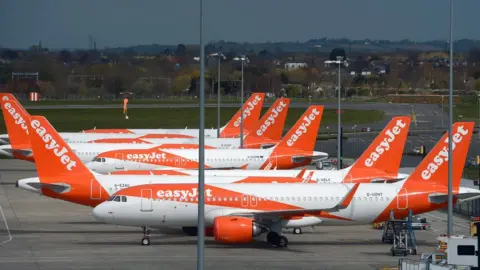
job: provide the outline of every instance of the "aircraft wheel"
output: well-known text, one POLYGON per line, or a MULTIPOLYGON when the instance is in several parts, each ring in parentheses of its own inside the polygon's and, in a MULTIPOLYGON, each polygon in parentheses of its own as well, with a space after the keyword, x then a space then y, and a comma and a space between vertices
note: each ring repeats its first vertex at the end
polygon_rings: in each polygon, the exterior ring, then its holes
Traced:
POLYGON ((294 228, 293 230, 293 234, 302 234, 302 232, 301 228, 294 228))
POLYGON ((288 245, 288 239, 284 236, 279 236, 276 242, 278 242, 275 244, 279 247, 286 248, 288 245))
POLYGON ((147 237, 145 237, 143 238, 142 239, 141 243, 144 247, 146 245, 150 245, 150 239, 147 237))
POLYGON ((271 244, 274 244, 275 246, 275 240, 278 239, 279 236, 278 233, 274 232, 269 232, 267 235, 267 242, 271 244))
POLYGON ((316 169, 321 170, 323 169, 323 162, 321 161, 317 161, 316 164, 316 169))
POLYGON ((197 236, 198 234, 198 228, 196 227, 182 227, 183 233, 184 231, 187 235, 192 236, 197 236))

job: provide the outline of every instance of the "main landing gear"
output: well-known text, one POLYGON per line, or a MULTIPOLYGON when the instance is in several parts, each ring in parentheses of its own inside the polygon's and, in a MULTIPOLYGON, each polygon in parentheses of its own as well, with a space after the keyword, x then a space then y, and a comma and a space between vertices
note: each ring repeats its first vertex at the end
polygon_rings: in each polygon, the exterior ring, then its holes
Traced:
POLYGON ((141 245, 145 246, 146 245, 150 245, 150 230, 146 227, 142 227, 143 231, 143 237, 141 241, 141 245))
POLYGON ((284 248, 288 246, 288 240, 285 236, 281 235, 280 235, 276 232, 275 232, 272 231, 267 234, 267 242, 276 246, 284 248))

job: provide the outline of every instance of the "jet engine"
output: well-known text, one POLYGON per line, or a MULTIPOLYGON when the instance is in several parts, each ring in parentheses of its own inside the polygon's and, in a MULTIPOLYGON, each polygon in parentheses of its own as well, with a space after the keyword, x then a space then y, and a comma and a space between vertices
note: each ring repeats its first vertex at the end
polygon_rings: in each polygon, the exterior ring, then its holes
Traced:
POLYGON ((241 217, 227 216, 222 216, 214 218, 214 237, 215 241, 225 243, 247 243, 252 241, 253 237, 255 237, 266 231, 265 229, 255 223, 252 219, 248 218, 241 217))

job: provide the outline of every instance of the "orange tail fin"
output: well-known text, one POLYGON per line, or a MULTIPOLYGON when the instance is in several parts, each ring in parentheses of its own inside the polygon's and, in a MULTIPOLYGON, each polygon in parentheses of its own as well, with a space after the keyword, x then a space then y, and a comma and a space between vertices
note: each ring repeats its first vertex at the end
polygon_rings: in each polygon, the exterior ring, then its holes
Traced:
POLYGON ((277 146, 279 148, 294 148, 303 150, 308 151, 313 151, 321 121, 324 109, 324 106, 315 105, 317 106, 310 106, 291 129, 287 133, 279 143, 277 146))
POLYGON ((290 103, 290 98, 278 98, 275 102, 263 116, 253 129, 249 136, 254 136, 267 138, 273 140, 279 140, 281 139, 290 103))
MULTIPOLYGON (((253 93, 243 106, 243 113, 244 129, 245 135, 249 131, 254 128, 255 124, 258 122, 264 101, 265 93, 253 93)), ((229 137, 236 137, 240 133, 241 115, 241 110, 239 110, 226 125, 222 128, 221 135, 222 138, 229 137)))
MULTIPOLYGON (((54 177, 58 178, 60 176, 73 173, 77 174, 82 173, 91 173, 89 171, 78 157, 52 126, 44 116, 31 116, 31 123, 28 125, 33 152, 36 160, 36 165, 39 177, 54 177)), ((78 179, 78 181, 83 181, 86 179, 78 179)))
POLYGON ((348 174, 353 177, 359 177, 365 169, 375 169, 390 173, 398 173, 406 142, 411 121, 411 117, 407 116, 399 116, 393 118, 374 140, 371 144, 352 166, 348 174))
MULTIPOLYGON (((448 185, 448 131, 444 135, 417 167, 413 173, 408 177, 407 182, 433 182, 439 185, 448 185)), ((452 153, 453 157, 452 184, 455 187, 459 187, 471 140, 474 129, 474 122, 456 122, 452 127, 452 153)))
POLYGON ((10 94, 1 94, 0 99, 1 105, 10 142, 13 149, 30 149, 30 140, 28 130, 28 124, 30 120, 30 116, 18 102, 14 96, 10 94))

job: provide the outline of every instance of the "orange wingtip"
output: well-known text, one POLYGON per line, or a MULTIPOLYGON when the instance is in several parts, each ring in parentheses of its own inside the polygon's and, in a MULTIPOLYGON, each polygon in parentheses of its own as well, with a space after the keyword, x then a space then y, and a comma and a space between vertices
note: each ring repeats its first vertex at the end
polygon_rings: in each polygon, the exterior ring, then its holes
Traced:
POLYGON ((353 199, 356 192, 359 186, 359 183, 357 183, 349 192, 345 198, 340 205, 341 208, 347 208, 353 199))

